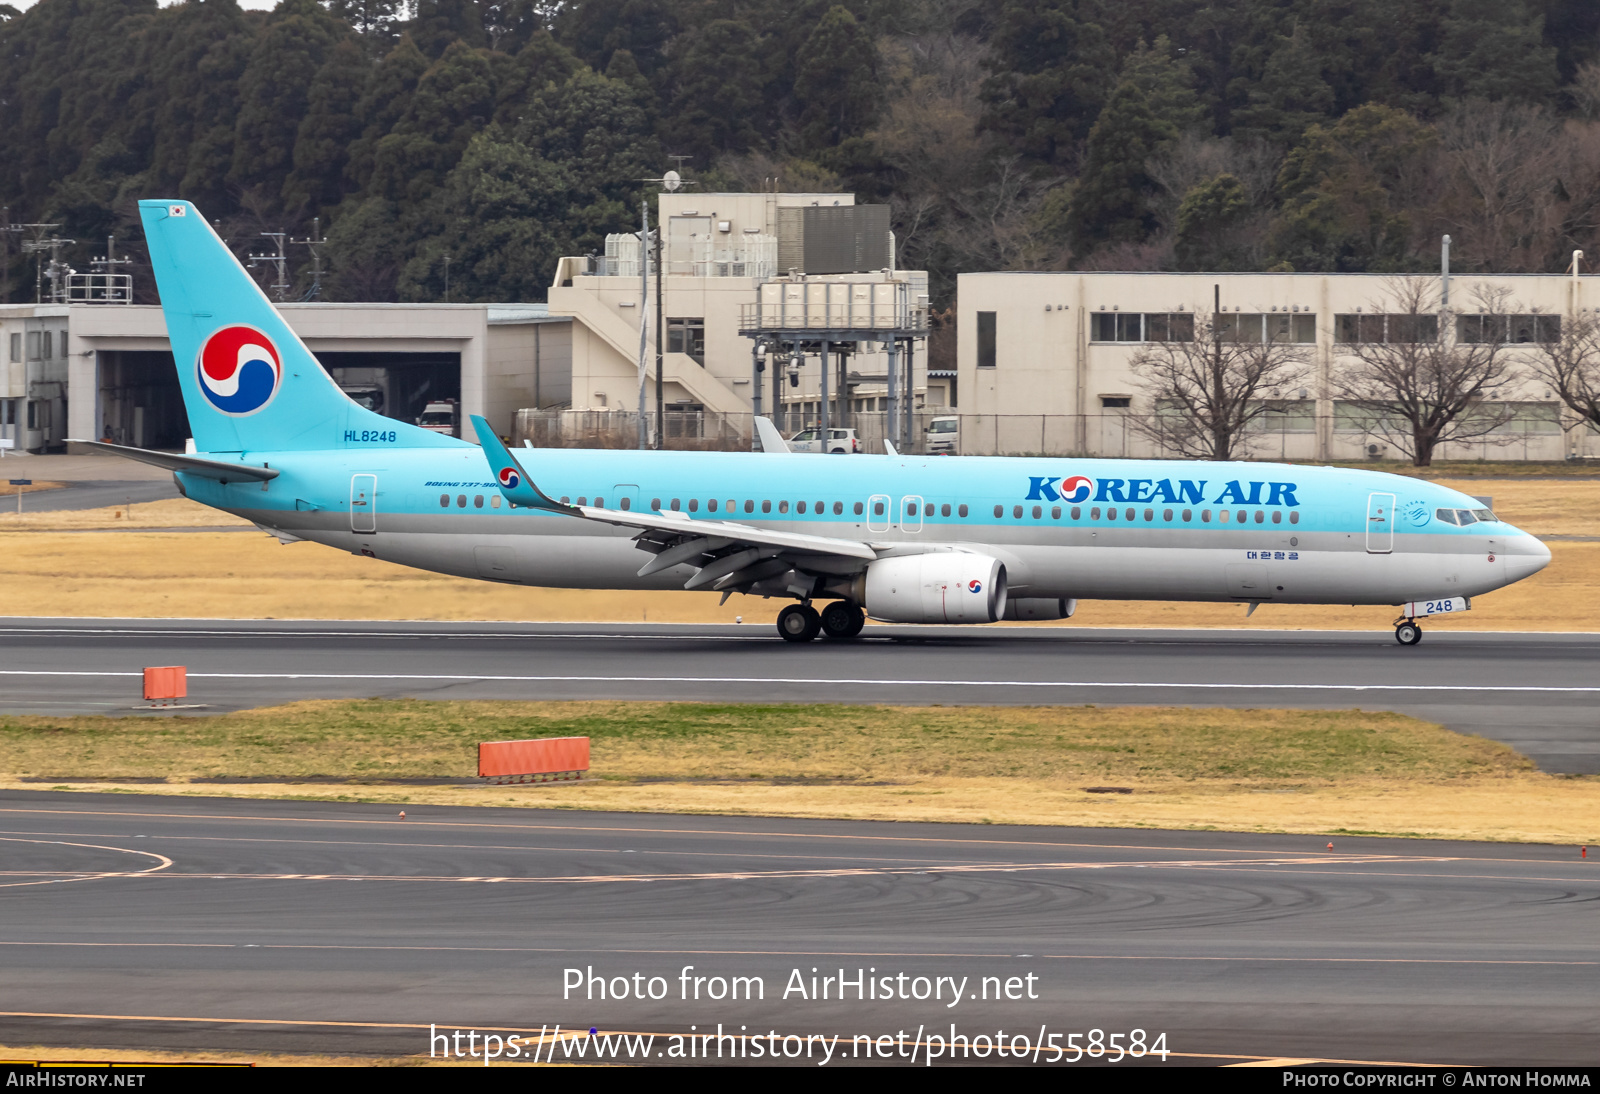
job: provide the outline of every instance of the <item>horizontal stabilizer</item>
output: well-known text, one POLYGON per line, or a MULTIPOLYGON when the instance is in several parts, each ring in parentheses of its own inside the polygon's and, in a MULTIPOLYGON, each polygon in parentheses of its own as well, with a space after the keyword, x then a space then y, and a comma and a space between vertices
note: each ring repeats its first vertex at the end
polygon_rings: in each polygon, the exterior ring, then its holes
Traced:
POLYGON ((70 443, 175 471, 180 471, 218 480, 223 483, 245 481, 266 481, 277 477, 281 471, 268 467, 206 458, 189 455, 156 451, 95 441, 68 440, 70 443))

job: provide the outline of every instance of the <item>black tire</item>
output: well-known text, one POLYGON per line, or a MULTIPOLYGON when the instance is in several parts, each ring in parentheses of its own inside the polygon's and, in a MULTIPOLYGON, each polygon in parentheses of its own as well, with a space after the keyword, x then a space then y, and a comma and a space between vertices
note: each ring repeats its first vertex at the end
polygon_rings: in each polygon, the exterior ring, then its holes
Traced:
POLYGON ((781 611, 777 619, 777 628, 780 635, 785 641, 797 643, 809 642, 817 636, 821 625, 817 611, 807 606, 795 604, 786 607, 781 611))
POLYGON ((1397 641, 1403 645, 1412 646, 1417 645, 1422 639, 1422 630, 1418 624, 1411 621, 1399 623, 1395 632, 1397 641))
POLYGON ((845 641, 858 635, 864 627, 864 615, 860 608, 846 601, 836 601, 827 605, 820 613, 820 623, 823 636, 828 639, 838 641, 845 641))

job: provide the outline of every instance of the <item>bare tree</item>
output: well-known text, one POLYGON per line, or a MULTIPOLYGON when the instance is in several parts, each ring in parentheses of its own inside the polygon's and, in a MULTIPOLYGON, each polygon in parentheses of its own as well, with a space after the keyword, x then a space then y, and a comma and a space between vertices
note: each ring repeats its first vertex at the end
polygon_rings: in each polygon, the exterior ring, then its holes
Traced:
POLYGON ((1565 318, 1559 340, 1541 343, 1541 356, 1533 364, 1534 372, 1552 387, 1564 404, 1590 427, 1600 430, 1600 324, 1593 315, 1579 314, 1565 318))
POLYGON ((1507 353, 1507 292, 1481 289, 1477 293, 1478 312, 1461 313, 1462 330, 1457 331, 1457 312, 1438 309, 1433 278, 1396 278, 1389 283, 1388 297, 1373 309, 1384 321, 1382 331, 1365 332, 1348 346, 1348 356, 1334 366, 1331 383, 1336 396, 1369 416, 1368 431, 1385 437, 1420 467, 1430 466, 1437 448, 1444 443, 1490 438, 1514 418, 1515 408, 1489 400, 1517 379, 1507 353))
POLYGON ((1305 378, 1311 361, 1305 346, 1268 337, 1262 328, 1247 329, 1236 316, 1194 313, 1192 326, 1172 315, 1166 340, 1151 341, 1133 355, 1129 364, 1139 387, 1154 406, 1154 414, 1129 418, 1131 425, 1164 448, 1190 458, 1224 461, 1246 454, 1249 446, 1248 428, 1256 420, 1278 409, 1272 400, 1305 378))

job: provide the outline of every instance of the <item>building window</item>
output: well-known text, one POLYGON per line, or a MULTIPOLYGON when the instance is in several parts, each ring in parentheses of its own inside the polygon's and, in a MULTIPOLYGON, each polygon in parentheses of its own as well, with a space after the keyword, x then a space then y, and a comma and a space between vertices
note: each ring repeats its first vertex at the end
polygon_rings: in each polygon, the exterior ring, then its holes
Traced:
POLYGON ((685 353, 703 367, 705 363, 705 323, 703 318, 668 318, 667 323, 667 352, 685 353))
POLYGON ((1315 431, 1315 402, 1309 398, 1297 400, 1270 400, 1251 403, 1252 408, 1265 407, 1264 411, 1246 425, 1247 431, 1263 433, 1311 433, 1315 431))
POLYGON ((9 358, 11 362, 20 362, 22 359, 22 334, 13 332, 10 336, 10 345, 9 358))
POLYGON ((1143 313, 1099 312, 1092 315, 1091 340, 1097 342, 1145 342, 1194 341, 1194 318, 1192 313, 1143 313))
POLYGON ((46 330, 43 334, 43 342, 42 357, 47 360, 52 359, 54 355, 53 344, 53 333, 46 330))
POLYGON ((1125 396, 1101 396, 1101 404, 1103 409, 1119 409, 1131 407, 1131 397, 1125 396))
POLYGON ((1438 341, 1438 319, 1437 315, 1401 313, 1397 314, 1339 314, 1335 316, 1334 342, 1342 344, 1373 344, 1384 343, 1407 344, 1434 343, 1438 341))
POLYGON ((997 368, 996 312, 979 311, 977 315, 977 368, 997 368))
POLYGON ((29 360, 34 360, 39 359, 41 351, 41 333, 37 331, 32 331, 26 333, 27 351, 27 356, 29 360))
POLYGON ((1457 317, 1457 340, 1466 343, 1489 343, 1498 341, 1516 344, 1559 342, 1561 335, 1561 321, 1558 315, 1529 314, 1525 315, 1465 315, 1457 317))
POLYGON ((1222 340, 1253 344, 1264 342, 1310 344, 1316 342, 1316 316, 1308 313, 1225 313, 1217 316, 1217 331, 1222 340))

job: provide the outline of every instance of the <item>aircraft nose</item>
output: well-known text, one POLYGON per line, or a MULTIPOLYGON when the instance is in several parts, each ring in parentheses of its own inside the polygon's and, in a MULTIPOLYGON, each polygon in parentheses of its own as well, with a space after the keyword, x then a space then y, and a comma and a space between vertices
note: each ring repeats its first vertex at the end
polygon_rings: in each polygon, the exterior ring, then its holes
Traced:
POLYGON ((1505 552, 1506 575, 1510 582, 1521 580, 1542 570, 1550 563, 1552 556, 1549 547, 1534 536, 1524 533, 1512 539, 1505 552))

